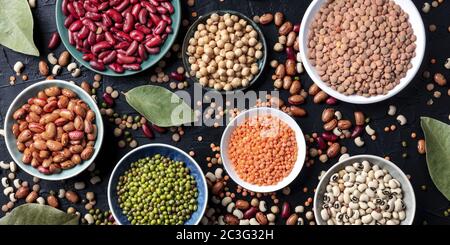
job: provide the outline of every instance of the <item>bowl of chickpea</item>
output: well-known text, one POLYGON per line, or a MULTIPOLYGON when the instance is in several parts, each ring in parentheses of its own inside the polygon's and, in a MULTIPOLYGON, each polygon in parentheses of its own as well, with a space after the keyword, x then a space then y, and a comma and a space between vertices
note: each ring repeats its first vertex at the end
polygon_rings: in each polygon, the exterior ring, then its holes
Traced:
POLYGON ((261 74, 265 66, 267 58, 267 45, 263 34, 261 30, 255 22, 243 14, 235 11, 227 10, 220 10, 211 12, 201 16, 192 24, 187 33, 184 40, 182 49, 183 63, 189 76, 197 83, 201 85, 204 89, 218 91, 225 94, 226 93, 241 91, 252 86, 261 74))

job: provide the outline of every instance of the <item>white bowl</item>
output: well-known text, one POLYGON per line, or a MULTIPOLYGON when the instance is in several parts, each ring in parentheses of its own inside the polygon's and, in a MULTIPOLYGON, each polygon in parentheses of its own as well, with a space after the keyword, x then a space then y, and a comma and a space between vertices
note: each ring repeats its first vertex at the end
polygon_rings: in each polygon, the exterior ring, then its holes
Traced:
POLYGON ((394 0, 394 2, 400 6, 409 16, 409 22, 410 22, 414 33, 417 38, 416 43, 416 56, 411 60, 412 68, 408 70, 406 76, 399 81, 401 82, 386 94, 368 97, 357 95, 345 95, 333 89, 323 82, 316 72, 315 67, 311 65, 309 60, 307 57, 307 47, 309 28, 316 14, 320 8, 327 0, 313 0, 303 17, 299 36, 300 44, 300 55, 304 66, 311 79, 325 92, 329 95, 339 100, 355 104, 367 104, 379 102, 387 99, 395 95, 405 88, 412 80, 414 78, 420 67, 424 56, 426 40, 425 30, 421 15, 411 0, 394 0))
POLYGON ((291 183, 299 174, 304 164, 306 153, 306 145, 304 136, 302 131, 295 120, 287 114, 277 109, 266 107, 261 107, 257 108, 253 108, 241 113, 228 124, 222 136, 220 145, 221 149, 221 155, 224 167, 230 177, 239 185, 248 190, 262 193, 273 192, 282 189, 291 183), (264 115, 270 115, 275 116, 288 125, 294 131, 298 148, 297 159, 291 172, 289 175, 275 185, 260 186, 249 183, 240 178, 235 171, 229 158, 228 157, 228 145, 231 134, 236 127, 242 124, 248 118, 264 115))
POLYGON ((399 182, 403 191, 403 200, 406 206, 406 219, 399 224, 402 225, 411 225, 413 222, 416 209, 416 201, 414 191, 412 186, 409 180, 402 170, 393 163, 383 158, 377 156, 371 155, 356 155, 358 156, 353 156, 346 159, 333 165, 322 177, 316 189, 314 199, 313 210, 315 214, 315 220, 318 225, 327 225, 326 221, 321 218, 320 213, 323 202, 323 196, 326 190, 326 187, 329 182, 330 177, 334 174, 345 168, 346 166, 351 165, 355 162, 361 162, 365 160, 372 164, 376 164, 382 168, 388 169, 389 174, 399 182))

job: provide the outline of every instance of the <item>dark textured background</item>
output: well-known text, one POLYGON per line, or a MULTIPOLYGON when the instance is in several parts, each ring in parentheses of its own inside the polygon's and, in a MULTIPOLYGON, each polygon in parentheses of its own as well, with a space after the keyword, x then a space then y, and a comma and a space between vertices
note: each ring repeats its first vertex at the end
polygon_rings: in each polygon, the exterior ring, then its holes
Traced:
MULTIPOLYGON (((448 87, 438 89, 444 95, 431 106, 427 106, 425 102, 433 96, 424 88, 431 79, 426 80, 420 76, 425 69, 434 72, 441 71, 449 80, 450 72, 443 68, 443 64, 450 53, 448 45, 450 38, 447 28, 450 24, 450 4, 446 1, 439 8, 433 9, 427 15, 421 12, 426 28, 431 24, 437 24, 437 31, 433 33, 427 32, 427 50, 422 67, 415 79, 402 93, 385 102, 364 106, 341 103, 334 107, 343 113, 344 117, 353 118, 353 111, 360 110, 372 119, 371 126, 377 131, 378 139, 372 142, 367 135, 362 136, 367 144, 362 148, 357 148, 351 140, 347 140, 342 143, 348 147, 351 155, 365 153, 383 156, 388 155, 406 174, 410 174, 417 200, 416 224, 421 224, 425 221, 429 224, 450 224, 450 218, 443 215, 443 211, 450 207, 449 203, 433 185, 429 176, 424 156, 417 155, 415 140, 411 140, 409 136, 412 131, 417 132, 419 138, 423 136, 419 124, 419 116, 431 116, 448 123, 450 97, 446 95, 448 87), (382 128, 395 122, 395 117, 386 117, 387 108, 391 104, 397 105, 398 113, 404 114, 408 119, 408 124, 390 133, 384 133, 382 128), (401 140, 409 141, 407 149, 401 147, 401 140), (434 57, 438 62, 434 66, 428 61, 434 57), (406 159, 400 157, 406 150, 410 156, 406 159), (422 184, 428 187, 426 191, 419 190, 422 184)), ((38 73, 38 58, 19 54, 0 46, 0 126, 4 123, 3 119, 10 103, 21 90, 35 82, 43 80, 38 73), (9 76, 14 75, 12 67, 19 60, 25 64, 24 73, 29 75, 29 80, 25 82, 19 78, 15 86, 9 86, 9 76)), ((301 21, 302 16, 310 1, 300 1, 296 0, 284 1, 254 0, 250 1, 226 0, 222 3, 218 0, 204 1, 198 0, 195 7, 189 9, 184 0, 181 0, 183 8, 183 17, 191 19, 191 11, 195 10, 200 15, 216 9, 230 9, 239 11, 250 17, 268 12, 283 11, 289 20, 296 23, 301 21)), ((156 139, 150 141, 143 137, 141 132, 133 132, 140 145, 153 142, 159 142, 173 144, 186 151, 195 149, 197 160, 206 172, 207 168, 205 158, 212 155, 209 146, 211 142, 218 144, 223 128, 216 129, 203 127, 184 128, 186 133, 178 143, 173 143, 170 134, 157 135, 156 139), (196 139, 199 135, 203 136, 203 142, 197 142, 196 139)), ((116 140, 112 135, 113 125, 105 121, 105 132, 106 136, 101 153, 96 160, 103 181, 95 186, 88 184, 86 189, 78 192, 83 195, 89 190, 95 191, 97 198, 97 207, 107 210, 106 190, 109 175, 115 164, 129 149, 117 150, 116 140)), ((286 200, 293 206, 303 204, 308 197, 313 196, 312 190, 318 183, 317 177, 320 171, 327 169, 338 160, 334 159, 325 164, 316 161, 315 165, 303 169, 300 175, 291 186, 292 194, 287 197, 279 194, 281 201, 286 200), (301 191, 305 185, 310 189, 306 194, 301 191)), ((35 22, 35 41, 44 59, 48 53, 46 45, 51 33, 56 31, 54 12, 55 0, 39 0, 37 9, 32 10, 35 22)), ((148 83, 151 71, 146 71, 136 76, 122 78, 104 77, 100 91, 110 85, 121 91, 126 91, 136 86, 148 83)), ((326 105, 315 105, 309 99, 305 106, 310 115, 303 119, 296 119, 305 133, 321 132, 320 113, 326 105)), ((73 182, 83 180, 89 184, 90 173, 84 173, 79 176, 63 182, 40 181, 43 197, 51 190, 56 191, 60 188, 73 189, 73 182)), ((267 66, 259 81, 251 88, 257 90, 272 90, 273 86, 270 78, 273 71, 267 66)), ((84 67, 81 77, 74 79, 66 72, 56 78, 80 82, 84 80, 91 82, 94 74, 84 67)), ((262 28, 269 45, 271 48, 277 38, 275 26, 270 25, 262 28)), ((121 113, 134 113, 121 96, 117 103, 116 110, 121 113)), ((4 141, 0 139, 0 160, 10 160, 4 141)), ((168 60, 169 67, 166 71, 173 71, 181 63, 173 59, 168 60)), ((309 87, 311 80, 304 73, 301 77, 303 86, 309 87)), ((178 36, 178 44, 182 41, 186 28, 182 28, 178 36)), ((31 177, 20 171, 19 178, 31 181, 31 177)), ((0 204, 6 203, 8 199, 1 193, 0 204)), ((420 10, 424 1, 414 1, 420 10)), ((64 209, 68 207, 66 200, 60 200, 64 209)), ((54 53, 59 54, 64 48, 62 44, 54 53)), ((269 62, 275 55, 273 51, 268 53, 269 62)), ((287 94, 282 92, 283 98, 287 99, 287 94)), ((84 210, 80 204, 77 209, 84 210)), ((0 172, 2 177, 7 174, 0 172)), ((0 212, 0 217, 5 214, 0 212)))

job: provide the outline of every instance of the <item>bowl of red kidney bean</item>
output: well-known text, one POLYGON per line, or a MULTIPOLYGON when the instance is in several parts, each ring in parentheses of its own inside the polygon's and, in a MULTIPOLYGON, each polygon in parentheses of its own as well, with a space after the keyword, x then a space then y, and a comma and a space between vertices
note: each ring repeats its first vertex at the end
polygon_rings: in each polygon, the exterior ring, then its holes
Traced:
POLYGON ((86 67, 100 74, 111 76, 126 76, 140 72, 154 65, 163 57, 173 44, 180 26, 181 18, 180 0, 57 0, 56 14, 57 28, 62 41, 67 49, 76 60, 86 67))

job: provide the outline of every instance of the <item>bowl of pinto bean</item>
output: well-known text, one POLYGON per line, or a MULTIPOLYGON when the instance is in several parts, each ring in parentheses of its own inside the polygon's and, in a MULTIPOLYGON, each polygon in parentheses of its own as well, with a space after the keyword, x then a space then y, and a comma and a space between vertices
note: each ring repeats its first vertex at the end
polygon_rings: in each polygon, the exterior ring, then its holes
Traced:
POLYGON ((4 125, 6 145, 10 154, 19 167, 29 174, 47 180, 61 180, 74 177, 89 167, 97 155, 101 147, 103 139, 103 124, 100 112, 94 100, 82 89, 75 84, 59 80, 51 80, 36 83, 24 89, 11 104, 7 112, 4 125))
POLYGON ((56 0, 56 20, 58 32, 66 48, 78 62, 97 73, 110 76, 126 76, 138 73, 151 67, 163 58, 175 41, 181 23, 181 9, 179 0, 56 0))

